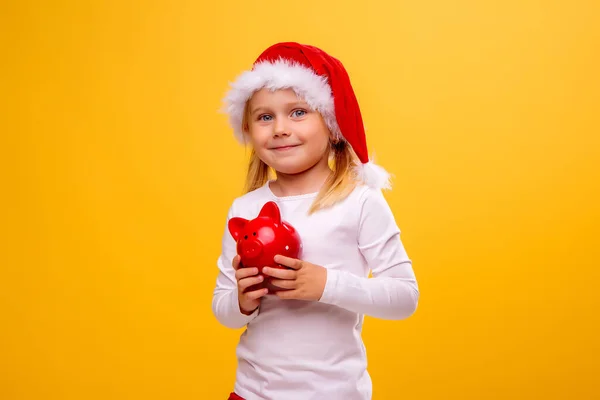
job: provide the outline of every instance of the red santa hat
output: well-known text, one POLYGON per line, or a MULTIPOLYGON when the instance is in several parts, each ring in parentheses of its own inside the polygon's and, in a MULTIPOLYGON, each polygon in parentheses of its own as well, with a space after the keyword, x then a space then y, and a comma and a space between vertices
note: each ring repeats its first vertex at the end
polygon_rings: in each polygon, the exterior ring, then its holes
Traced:
POLYGON ((284 42, 270 46, 256 59, 251 70, 243 72, 233 83, 224 100, 225 104, 224 110, 228 115, 235 137, 242 143, 244 142, 242 122, 246 103, 255 91, 265 88, 273 90, 290 88, 312 108, 321 114, 330 130, 336 139, 346 140, 357 155, 360 161, 356 168, 358 178, 371 187, 382 189, 391 187, 389 173, 369 159, 363 122, 358 102, 354 92, 347 72, 340 61, 318 48, 293 42, 284 42))

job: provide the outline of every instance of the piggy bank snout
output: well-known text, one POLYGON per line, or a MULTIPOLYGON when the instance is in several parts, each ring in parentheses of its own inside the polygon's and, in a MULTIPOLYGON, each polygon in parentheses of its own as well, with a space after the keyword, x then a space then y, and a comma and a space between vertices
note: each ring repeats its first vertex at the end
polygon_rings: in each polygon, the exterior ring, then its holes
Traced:
POLYGON ((262 252, 263 247, 261 243, 257 240, 248 240, 243 242, 242 246, 242 253, 244 257, 249 258, 249 259, 258 257, 262 252))

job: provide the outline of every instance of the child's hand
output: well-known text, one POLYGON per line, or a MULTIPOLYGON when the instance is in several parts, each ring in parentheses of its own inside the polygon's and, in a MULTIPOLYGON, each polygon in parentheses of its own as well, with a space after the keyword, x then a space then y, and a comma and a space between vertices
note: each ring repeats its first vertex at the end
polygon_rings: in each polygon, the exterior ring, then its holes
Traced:
POLYGON ((236 270, 235 275, 237 281, 239 305, 241 312, 246 315, 250 315, 259 307, 262 297, 267 294, 268 290, 269 289, 263 288, 257 290, 247 291, 246 290, 253 285, 260 284, 264 280, 263 276, 258 276, 258 268, 240 268, 240 256, 236 255, 233 260, 232 265, 235 270, 236 270))
POLYGON ((327 279, 327 270, 323 267, 304 261, 279 255, 273 259, 277 263, 292 268, 291 270, 287 270, 274 268, 263 268, 263 274, 268 275, 273 278, 270 283, 285 290, 278 291, 274 294, 283 299, 294 299, 319 301, 323 293, 327 279))

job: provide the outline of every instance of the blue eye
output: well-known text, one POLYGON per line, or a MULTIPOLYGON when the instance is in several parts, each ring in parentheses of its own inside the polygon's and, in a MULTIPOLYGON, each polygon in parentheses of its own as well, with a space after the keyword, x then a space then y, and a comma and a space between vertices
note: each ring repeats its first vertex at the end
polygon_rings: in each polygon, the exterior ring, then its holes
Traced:
POLYGON ((296 117, 300 117, 306 114, 306 111, 304 110, 295 110, 293 113, 294 116, 296 117), (299 113, 301 114, 298 114, 299 113))
POLYGON ((264 119, 267 118, 273 118, 269 115, 261 115, 260 117, 259 115, 259 120, 264 121, 270 121, 270 119, 264 119))

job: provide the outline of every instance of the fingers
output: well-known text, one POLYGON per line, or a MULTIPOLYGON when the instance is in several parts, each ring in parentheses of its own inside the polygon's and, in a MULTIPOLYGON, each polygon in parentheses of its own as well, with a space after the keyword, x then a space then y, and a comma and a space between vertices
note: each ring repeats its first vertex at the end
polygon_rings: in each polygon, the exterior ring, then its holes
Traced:
POLYGON ((292 268, 296 270, 300 269, 302 266, 302 261, 297 259, 284 256, 280 255, 277 255, 274 257, 274 261, 279 264, 292 268))
POLYGON ((268 289, 267 288, 263 288, 261 289, 260 289, 244 293, 244 296, 250 300, 255 300, 260 298, 264 296, 268 293, 268 289))
POLYGON ((240 291, 243 292, 249 287, 260 283, 263 282, 264 279, 262 275, 258 276, 241 279, 238 282, 238 286, 240 291))
POLYGON ((275 286, 282 289, 296 289, 298 285, 296 280, 275 279, 270 279, 270 283, 275 286))
POLYGON ((259 274, 258 273, 258 268, 241 268, 237 270, 236 269, 235 276, 238 281, 245 278, 259 274))
POLYGON ((267 275, 271 276, 275 278, 284 279, 296 279, 298 272, 294 270, 288 270, 280 269, 276 268, 264 267, 262 271, 265 275, 267 275))

